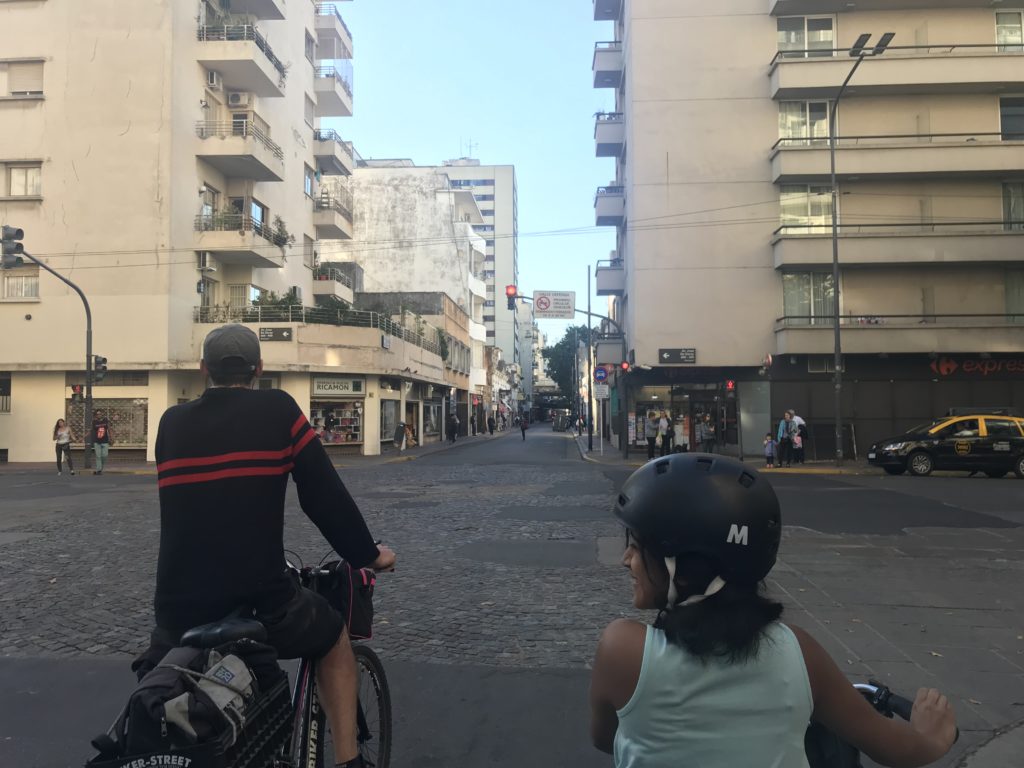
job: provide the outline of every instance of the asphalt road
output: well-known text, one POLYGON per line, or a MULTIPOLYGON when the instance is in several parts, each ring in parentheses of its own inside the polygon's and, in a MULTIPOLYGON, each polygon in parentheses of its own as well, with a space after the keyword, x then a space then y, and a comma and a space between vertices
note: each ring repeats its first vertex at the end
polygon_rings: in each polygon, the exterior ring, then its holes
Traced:
MULTIPOLYGON (((611 760, 592 749, 587 740, 587 669, 600 628, 617 615, 631 615, 628 586, 618 564, 623 539, 609 512, 615 490, 631 470, 582 463, 572 439, 537 424, 522 442, 517 431, 409 462, 341 470, 375 532, 399 551, 400 569, 378 582, 376 639, 392 684, 396 718, 395 766, 608 766, 611 760)), ((852 678, 876 677, 904 693, 931 684, 951 694, 960 717, 962 743, 940 765, 949 766, 996 729, 1024 718, 1024 630, 1019 592, 1024 558, 1024 483, 1010 479, 774 476, 787 527, 780 559, 768 586, 786 602, 788 619, 814 632, 852 678)), ((126 666, 148 631, 158 524, 154 477, 117 475, 62 477, 36 472, 0 476, 0 766, 79 766, 89 754, 88 740, 112 721, 134 681, 126 666)), ((322 542, 291 500, 286 544, 308 560, 324 554, 322 542)))

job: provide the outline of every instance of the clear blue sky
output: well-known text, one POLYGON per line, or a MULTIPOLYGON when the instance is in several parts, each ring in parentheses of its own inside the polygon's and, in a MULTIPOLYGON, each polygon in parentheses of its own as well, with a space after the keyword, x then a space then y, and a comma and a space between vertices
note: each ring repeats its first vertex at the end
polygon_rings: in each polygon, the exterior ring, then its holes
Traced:
MULTIPOLYGON (((614 228, 594 228, 593 197, 597 186, 607 184, 614 176, 613 159, 594 157, 593 113, 614 107, 612 91, 593 89, 591 66, 594 41, 611 39, 611 22, 593 22, 591 0, 436 0, 359 0, 338 4, 354 39, 354 117, 328 121, 366 157, 409 157, 422 166, 469 154, 469 140, 475 145, 472 155, 485 164, 515 164, 519 197, 520 290, 576 290, 578 307, 586 308, 586 270, 614 249, 614 228), (585 227, 587 232, 560 236, 530 236, 534 233, 585 227)), ((542 321, 541 326, 552 344, 560 338, 568 321, 542 321)), ((594 311, 604 313, 606 298, 593 298, 594 311)))

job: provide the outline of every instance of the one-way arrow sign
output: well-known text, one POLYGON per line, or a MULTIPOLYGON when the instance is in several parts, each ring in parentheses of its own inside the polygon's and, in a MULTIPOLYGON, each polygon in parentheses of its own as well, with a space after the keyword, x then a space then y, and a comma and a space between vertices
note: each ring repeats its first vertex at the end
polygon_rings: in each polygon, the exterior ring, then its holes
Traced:
POLYGON ((687 364, 692 365, 696 364, 696 348, 671 348, 669 349, 659 349, 659 362, 662 364, 687 364))

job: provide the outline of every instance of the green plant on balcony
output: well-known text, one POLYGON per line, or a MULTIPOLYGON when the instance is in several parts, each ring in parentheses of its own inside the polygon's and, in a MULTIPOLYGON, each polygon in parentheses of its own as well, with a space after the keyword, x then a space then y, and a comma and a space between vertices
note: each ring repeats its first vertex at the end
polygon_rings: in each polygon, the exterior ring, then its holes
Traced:
POLYGON ((447 361, 450 353, 448 334, 438 328, 437 333, 437 341, 442 361, 447 361))
POLYGON ((274 216, 272 239, 273 243, 283 249, 295 243, 295 235, 289 232, 283 219, 279 216, 274 216))

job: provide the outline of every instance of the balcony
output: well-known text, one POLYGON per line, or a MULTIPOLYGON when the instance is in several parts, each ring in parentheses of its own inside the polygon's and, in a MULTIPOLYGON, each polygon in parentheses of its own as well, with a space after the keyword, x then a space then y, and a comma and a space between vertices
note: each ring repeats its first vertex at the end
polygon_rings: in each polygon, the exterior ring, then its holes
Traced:
POLYGON ((230 11, 234 14, 246 14, 262 20, 281 20, 285 18, 285 5, 284 0, 230 0, 230 11))
POLYGON ((625 273, 623 261, 619 259, 598 261, 595 272, 596 278, 596 294, 600 296, 623 296, 625 292, 625 273))
POLYGON ((609 186, 607 187, 599 187, 595 199, 596 226, 621 226, 625 219, 625 199, 624 186, 609 186))
POLYGON ((201 65, 220 74, 226 90, 248 92, 261 97, 283 97, 286 71, 283 64, 275 55, 264 37, 251 25, 223 25, 219 26, 199 26, 197 35, 201 45, 198 61, 201 65))
POLYGON ((327 267, 319 267, 314 271, 312 292, 315 299, 327 303, 339 300, 351 306, 354 301, 354 294, 352 281, 346 274, 335 268, 327 267))
POLYGON ((594 83, 594 88, 617 88, 621 87, 624 65, 624 59, 622 42, 617 41, 599 42, 595 44, 593 63, 594 83))
POLYGON ((623 0, 594 0, 594 21, 620 21, 623 4, 623 0))
MULTIPOLYGON (((1016 315, 943 314, 939 315, 847 315, 840 318, 844 354, 911 353, 1019 352, 1024 344, 1024 316, 1016 315)), ((832 354, 834 350, 834 336, 831 318, 783 317, 775 321, 776 354, 832 354)))
POLYGON ((343 141, 337 131, 325 129, 315 129, 314 134, 314 154, 318 170, 323 175, 335 175, 350 176, 355 165, 353 155, 354 149, 352 143, 343 141))
MULTIPOLYGON (((957 177, 1002 178, 1009 172, 1024 170, 1024 140, 1004 140, 1001 133, 952 133, 948 134, 859 136, 841 137, 837 140, 836 155, 837 174, 839 179, 881 177, 890 180, 908 180, 939 176, 944 179, 957 177)), ((827 183, 830 176, 830 159, 827 139, 782 139, 772 147, 771 158, 773 182, 778 183, 827 183)))
POLYGON ((350 191, 343 189, 333 193, 325 192, 313 200, 313 218, 318 240, 342 239, 352 239, 353 234, 352 209, 352 197, 350 191))
POLYGON ((314 89, 317 97, 316 112, 316 117, 347 117, 353 115, 353 97, 351 85, 340 70, 332 66, 322 66, 315 69, 314 89))
MULTIPOLYGON (((1024 221, 1013 225, 1019 229, 1007 230, 1004 224, 992 222, 943 223, 935 224, 918 223, 839 224, 840 263, 844 265, 853 265, 965 264, 1007 263, 1019 261, 1024 250, 1024 221)), ((831 232, 825 227, 809 233, 807 227, 782 227, 774 233, 772 243, 775 269, 825 266, 832 263, 831 232)))
POLYGON ((246 266, 256 268, 280 268, 284 266, 283 249, 269 226, 246 215, 232 213, 196 216, 194 228, 196 232, 194 250, 212 253, 221 264, 246 266))
POLYGON ((203 142, 196 156, 228 177, 256 181, 282 181, 284 172, 283 152, 280 146, 272 141, 251 120, 239 120, 231 122, 201 121, 196 123, 196 134, 203 142))
MULTIPOLYGON (((936 11, 948 9, 973 8, 991 8, 995 4, 990 0, 856 0, 856 11, 878 11, 921 10, 936 11)), ((850 0, 768 0, 769 13, 777 16, 815 14, 829 14, 850 11, 850 0)))
POLYGON ((315 27, 317 36, 317 59, 334 60, 349 59, 353 58, 353 41, 351 33, 344 21, 335 3, 316 3, 315 27))
MULTIPOLYGON (((935 94, 990 94, 1020 90, 1024 77, 1024 51, 1011 49, 1021 46, 981 45, 948 45, 944 46, 890 46, 884 56, 871 59, 859 70, 853 85, 848 90, 848 94, 865 96, 935 94)), ((824 99, 834 98, 850 69, 850 59, 846 50, 838 50, 834 56, 804 56, 807 52, 795 51, 777 54, 769 66, 770 96, 779 100, 824 99)))
POLYGON ((469 291, 471 294, 483 299, 486 299, 487 295, 487 286, 484 280, 470 272, 467 277, 469 291))
POLYGON ((595 133, 596 157, 620 157, 625 143, 625 122, 623 113, 596 113, 595 118, 595 133))

